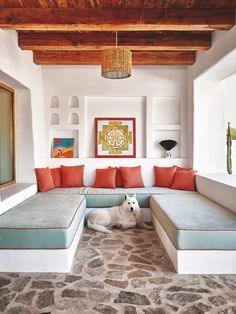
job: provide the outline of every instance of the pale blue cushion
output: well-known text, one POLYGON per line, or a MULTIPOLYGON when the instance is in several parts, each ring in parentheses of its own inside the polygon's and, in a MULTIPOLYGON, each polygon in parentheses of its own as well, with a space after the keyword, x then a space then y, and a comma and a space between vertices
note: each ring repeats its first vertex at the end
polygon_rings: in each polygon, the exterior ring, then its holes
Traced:
POLYGON ((197 193, 193 193, 191 194, 179 194, 151 196, 150 201, 151 208, 153 213, 163 227, 172 243, 176 248, 182 250, 203 249, 236 250, 236 214, 222 206, 197 193))
POLYGON ((138 202, 140 207, 145 208, 149 208, 149 199, 151 195, 164 194, 183 194, 196 193, 192 192, 180 190, 173 190, 168 188, 156 187, 134 188, 118 188, 114 189, 102 188, 82 187, 84 188, 59 188, 46 192, 49 194, 71 194, 85 195, 86 199, 87 207, 90 208, 99 208, 104 207, 119 206, 123 202, 125 194, 131 195, 136 193, 138 202))
POLYGON ((60 194, 51 195, 44 193, 38 193, 0 216, 0 248, 55 248, 68 248, 73 240, 78 227, 83 217, 86 207, 86 201, 84 196, 74 195, 58 195, 60 194))

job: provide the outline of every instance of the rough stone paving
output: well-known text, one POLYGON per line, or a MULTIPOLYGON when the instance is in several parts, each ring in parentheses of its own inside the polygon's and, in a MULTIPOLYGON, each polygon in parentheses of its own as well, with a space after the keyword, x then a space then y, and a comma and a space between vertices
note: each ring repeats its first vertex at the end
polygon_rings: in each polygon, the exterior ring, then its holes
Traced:
POLYGON ((162 246, 155 232, 141 229, 136 229, 124 231, 115 230, 113 235, 108 235, 92 231, 85 228, 80 244, 77 251, 72 272, 67 274, 54 274, 0 273, 0 312, 11 314, 17 314, 40 313, 44 314, 55 313, 86 313, 90 314, 95 313, 113 314, 120 313, 131 314, 142 313, 146 314, 187 313, 193 314, 206 313, 236 313, 236 275, 177 275, 162 246))

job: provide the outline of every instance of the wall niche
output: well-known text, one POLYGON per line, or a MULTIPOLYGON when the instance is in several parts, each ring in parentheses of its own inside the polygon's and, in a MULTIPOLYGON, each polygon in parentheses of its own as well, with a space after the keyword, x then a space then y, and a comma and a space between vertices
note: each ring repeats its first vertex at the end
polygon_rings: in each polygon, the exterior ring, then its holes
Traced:
POLYGON ((70 114, 69 123, 71 125, 78 125, 79 123, 79 118, 78 114, 73 112, 73 113, 70 114))
POLYGON ((50 104, 50 108, 55 109, 55 108, 59 108, 59 98, 56 96, 52 96, 51 99, 50 104))
POLYGON ((79 100, 77 96, 71 96, 69 102, 69 107, 72 108, 79 108, 79 100))
POLYGON ((51 116, 50 124, 53 125, 58 125, 59 123, 59 117, 58 113, 53 113, 51 116))

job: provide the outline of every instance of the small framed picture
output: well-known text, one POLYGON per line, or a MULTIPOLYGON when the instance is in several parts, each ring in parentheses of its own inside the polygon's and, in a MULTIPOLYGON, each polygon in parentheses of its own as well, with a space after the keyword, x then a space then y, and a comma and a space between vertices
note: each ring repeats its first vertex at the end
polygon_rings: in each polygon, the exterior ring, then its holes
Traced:
POLYGON ((136 122, 135 118, 114 118, 116 117, 108 118, 102 118, 98 117, 100 118, 95 118, 95 157, 104 158, 136 158, 136 122))
POLYGON ((74 138, 55 138, 53 139, 52 158, 73 158, 74 150, 74 138))

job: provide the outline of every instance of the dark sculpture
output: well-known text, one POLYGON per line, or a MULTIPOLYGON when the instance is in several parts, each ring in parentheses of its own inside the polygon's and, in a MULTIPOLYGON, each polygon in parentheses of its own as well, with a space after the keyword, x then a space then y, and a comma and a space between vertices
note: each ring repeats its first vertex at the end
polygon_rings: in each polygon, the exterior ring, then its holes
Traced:
POLYGON ((166 158, 171 157, 171 152, 170 152, 178 143, 174 140, 164 140, 160 142, 159 143, 165 151, 165 156, 166 158))

